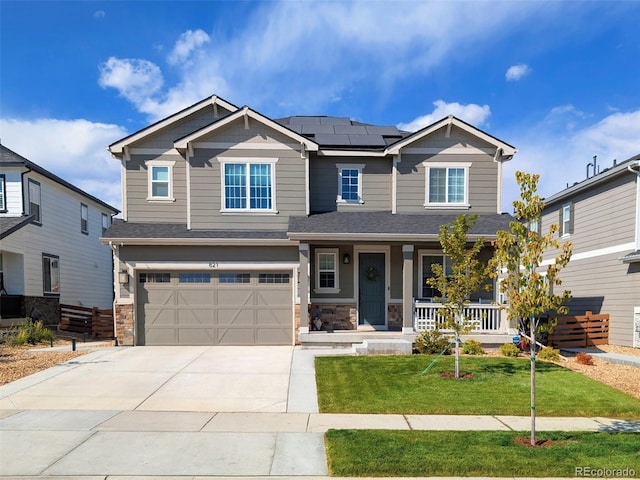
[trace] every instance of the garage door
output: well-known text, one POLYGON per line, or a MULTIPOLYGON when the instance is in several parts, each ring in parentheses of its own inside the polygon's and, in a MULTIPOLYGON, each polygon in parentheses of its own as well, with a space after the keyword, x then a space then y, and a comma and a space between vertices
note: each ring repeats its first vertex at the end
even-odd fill
POLYGON ((146 272, 138 274, 138 297, 137 345, 293 345, 292 281, 290 272, 239 272, 146 272))

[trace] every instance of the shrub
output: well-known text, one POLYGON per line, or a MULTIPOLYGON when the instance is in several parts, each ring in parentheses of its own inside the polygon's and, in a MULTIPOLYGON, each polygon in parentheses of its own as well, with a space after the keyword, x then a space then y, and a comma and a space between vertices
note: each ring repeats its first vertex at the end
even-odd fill
POLYGON ((415 338, 414 347, 417 352, 423 354, 439 354, 444 351, 444 355, 449 355, 451 352, 450 340, 439 332, 439 330, 434 330, 430 331, 426 331, 415 338))
POLYGON ((558 349, 554 349, 550 347, 545 347, 537 353, 537 358, 541 360, 548 361, 560 361, 560 355, 558 349))
POLYGON ((465 341, 462 348, 465 354, 474 355, 481 355, 485 353, 481 343, 476 340, 470 339, 465 341))
POLYGON ((35 322, 28 318, 25 324, 21 325, 12 340, 12 344, 15 346, 19 346, 28 343, 34 345, 41 342, 49 341, 53 339, 53 333, 43 325, 42 321, 37 321, 35 322))
POLYGON ((517 346, 512 343, 504 343, 499 347, 499 351, 501 355, 508 357, 516 357, 520 355, 520 350, 517 346))
POLYGON ((577 363, 584 365, 593 365, 593 357, 590 355, 583 352, 578 352, 576 355, 575 360, 576 358, 577 363))

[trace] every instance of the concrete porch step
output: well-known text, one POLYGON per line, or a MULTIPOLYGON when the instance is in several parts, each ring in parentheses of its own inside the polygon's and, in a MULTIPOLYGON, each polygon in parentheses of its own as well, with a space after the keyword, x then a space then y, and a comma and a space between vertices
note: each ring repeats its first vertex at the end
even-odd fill
POLYGON ((362 343, 353 345, 353 350, 356 355, 412 355, 412 342, 401 339, 366 339, 362 343))

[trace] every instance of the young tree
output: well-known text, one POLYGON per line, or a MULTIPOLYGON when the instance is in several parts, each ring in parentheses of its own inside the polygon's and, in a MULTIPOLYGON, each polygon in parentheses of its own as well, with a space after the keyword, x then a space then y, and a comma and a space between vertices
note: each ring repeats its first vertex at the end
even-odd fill
POLYGON ((539 174, 529 174, 517 171, 515 176, 520 189, 520 200, 513 202, 517 221, 510 222, 510 231, 498 231, 495 243, 495 255, 490 263, 493 269, 493 275, 497 277, 504 273, 502 281, 502 290, 507 298, 507 312, 510 320, 517 320, 520 325, 528 324, 529 330, 531 377, 531 446, 535 445, 535 421, 536 417, 535 388, 536 334, 540 327, 540 317, 551 311, 563 314, 569 310, 563 304, 571 299, 570 292, 566 290, 560 295, 553 294, 553 287, 562 284, 559 273, 569 262, 572 252, 572 245, 568 242, 561 243, 554 236, 559 230, 558 224, 552 224, 546 234, 539 233, 530 228, 531 225, 540 225, 540 219, 544 204, 542 198, 536 193, 539 174), (554 262, 541 269, 545 252, 550 248, 559 250, 554 262))
POLYGON ((464 311, 471 294, 479 292, 483 288, 488 288, 486 281, 490 273, 489 266, 476 258, 485 245, 484 239, 478 238, 472 246, 468 248, 468 233, 475 223, 478 215, 460 215, 450 224, 440 225, 439 240, 446 258, 445 263, 451 266, 448 270, 444 265, 432 264, 432 270, 435 276, 426 280, 428 284, 440 291, 441 296, 436 299, 444 305, 441 314, 444 320, 444 328, 453 330, 455 335, 455 377, 459 379, 459 353, 460 335, 468 333, 473 327, 472 321, 464 311))

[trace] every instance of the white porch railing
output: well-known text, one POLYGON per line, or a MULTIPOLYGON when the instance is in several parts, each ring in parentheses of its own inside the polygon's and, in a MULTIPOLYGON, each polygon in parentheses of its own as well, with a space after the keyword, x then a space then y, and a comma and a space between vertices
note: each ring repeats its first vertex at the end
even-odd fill
MULTIPOLYGON (((506 329, 503 323, 503 316, 499 306, 490 304, 470 304, 464 309, 465 317, 469 319, 473 326, 471 332, 476 333, 506 333, 506 329)), ((414 328, 416 332, 430 331, 439 328, 444 330, 443 326, 444 320, 440 312, 444 308, 443 304, 420 301, 414 301, 414 328)))

